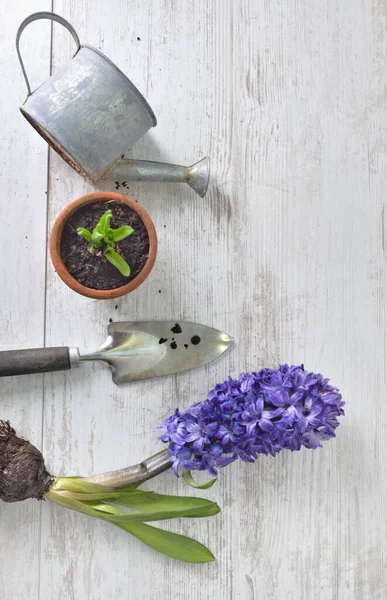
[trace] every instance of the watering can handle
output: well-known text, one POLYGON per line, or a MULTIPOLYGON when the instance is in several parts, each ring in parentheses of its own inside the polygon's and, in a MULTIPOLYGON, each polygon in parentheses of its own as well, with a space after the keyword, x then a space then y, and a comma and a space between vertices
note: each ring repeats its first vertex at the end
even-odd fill
POLYGON ((43 19, 48 19, 59 23, 69 30, 77 46, 77 53, 80 47, 80 41, 78 36, 75 30, 70 23, 60 16, 54 13, 50 12, 39 12, 32 14, 23 21, 19 27, 17 32, 16 39, 16 47, 17 53, 26 84, 27 87, 28 97, 31 93, 31 89, 22 58, 21 56, 19 44, 20 38, 23 31, 27 25, 36 20, 43 19))

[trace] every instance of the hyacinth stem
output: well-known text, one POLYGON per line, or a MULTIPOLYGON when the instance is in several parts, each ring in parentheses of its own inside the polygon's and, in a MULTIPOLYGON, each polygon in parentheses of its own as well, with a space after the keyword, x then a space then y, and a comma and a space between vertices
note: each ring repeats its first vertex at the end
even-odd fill
POLYGON ((163 450, 158 453, 135 465, 123 469, 89 477, 83 479, 85 482, 98 484, 100 486, 107 489, 116 489, 129 486, 133 486, 141 483, 153 478, 163 472, 171 468, 171 461, 167 450, 163 450))

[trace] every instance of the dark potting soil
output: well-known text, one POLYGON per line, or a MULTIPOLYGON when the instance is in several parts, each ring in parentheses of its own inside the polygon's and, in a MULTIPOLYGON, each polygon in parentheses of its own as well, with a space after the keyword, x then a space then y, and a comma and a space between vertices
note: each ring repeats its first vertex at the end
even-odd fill
POLYGON ((120 287, 131 281, 138 275, 145 265, 149 251, 149 237, 145 226, 138 214, 129 207, 125 205, 113 202, 100 202, 83 206, 70 217, 63 229, 61 240, 61 255, 66 267, 71 275, 80 283, 86 287, 101 290, 108 290, 120 287), (95 248, 92 254, 89 250, 90 244, 75 231, 80 226, 92 231, 104 213, 110 209, 112 210, 111 228, 115 229, 125 225, 131 226, 134 231, 129 237, 117 243, 115 249, 124 258, 131 268, 130 277, 124 277, 104 256, 101 248, 95 248))

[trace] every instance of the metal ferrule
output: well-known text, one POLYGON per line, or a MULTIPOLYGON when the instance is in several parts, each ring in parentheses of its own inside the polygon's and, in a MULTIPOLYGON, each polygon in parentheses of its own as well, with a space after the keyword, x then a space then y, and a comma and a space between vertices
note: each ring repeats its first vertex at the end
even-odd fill
POLYGON ((78 367, 80 363, 80 356, 79 349, 74 347, 70 348, 69 349, 69 358, 70 366, 71 368, 76 367, 78 367))

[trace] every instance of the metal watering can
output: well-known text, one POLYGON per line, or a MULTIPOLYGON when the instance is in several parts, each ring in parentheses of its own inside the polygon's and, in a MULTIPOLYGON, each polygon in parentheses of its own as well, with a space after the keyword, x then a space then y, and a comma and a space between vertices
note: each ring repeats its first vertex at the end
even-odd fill
POLYGON ((37 12, 26 18, 19 27, 16 39, 16 48, 29 95, 20 109, 24 116, 53 149, 81 175, 89 182, 95 184, 101 181, 123 181, 186 182, 203 198, 207 190, 210 172, 209 161, 207 157, 190 167, 141 160, 121 159, 122 155, 152 127, 156 126, 157 120, 149 104, 130 80, 100 51, 87 45, 81 45, 75 29, 62 16, 49 12, 37 12), (32 93, 20 51, 19 44, 21 34, 27 25, 38 19, 48 19, 59 23, 68 29, 78 47, 71 61, 55 73, 32 93))

